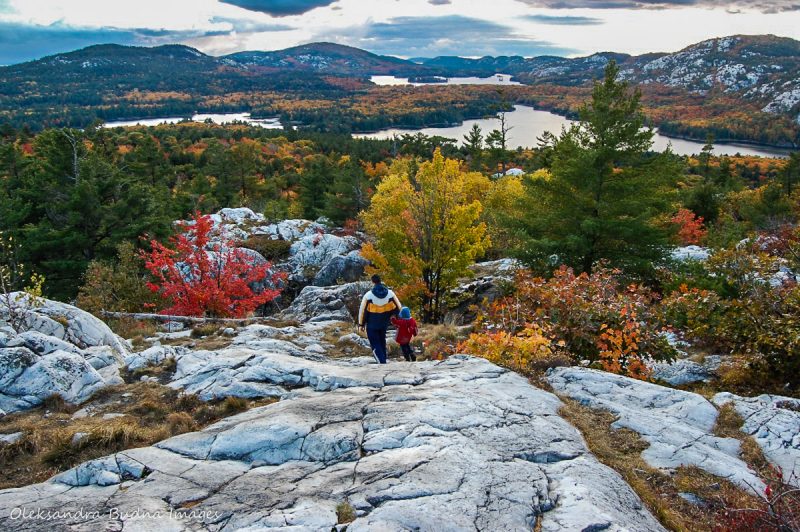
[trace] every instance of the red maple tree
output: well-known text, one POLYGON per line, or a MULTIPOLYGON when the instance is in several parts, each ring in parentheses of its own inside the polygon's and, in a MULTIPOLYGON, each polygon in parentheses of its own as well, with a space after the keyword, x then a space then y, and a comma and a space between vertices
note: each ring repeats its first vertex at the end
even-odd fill
POLYGON ((208 237, 213 225, 210 216, 195 213, 191 221, 183 224, 179 233, 171 238, 169 247, 155 240, 151 240, 152 251, 142 253, 146 268, 155 279, 147 286, 171 304, 162 314, 241 318, 254 311, 257 307, 273 300, 280 294, 280 289, 270 288, 254 291, 253 286, 260 283, 275 287, 284 275, 272 272, 270 263, 255 264, 251 254, 235 245, 234 241, 222 240, 212 243, 208 237))
POLYGON ((708 231, 703 227, 704 217, 696 216, 690 209, 682 208, 671 218, 671 222, 677 226, 677 236, 681 245, 695 245, 700 244, 705 237, 708 231))

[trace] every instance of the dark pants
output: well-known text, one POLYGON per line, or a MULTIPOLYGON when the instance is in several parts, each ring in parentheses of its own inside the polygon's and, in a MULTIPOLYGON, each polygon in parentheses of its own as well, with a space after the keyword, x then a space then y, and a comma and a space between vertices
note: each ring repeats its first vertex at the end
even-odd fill
POLYGON ((401 351, 406 361, 416 361, 416 357, 410 344, 400 344, 401 351))
POLYGON ((379 364, 386 364, 387 358, 387 354, 386 339, 387 329, 373 329, 367 328, 367 335, 375 357, 379 364))

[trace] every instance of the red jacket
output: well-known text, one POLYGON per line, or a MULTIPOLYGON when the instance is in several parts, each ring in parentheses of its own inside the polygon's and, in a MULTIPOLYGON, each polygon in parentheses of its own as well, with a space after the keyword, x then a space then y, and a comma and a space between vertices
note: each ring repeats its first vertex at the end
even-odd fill
POLYGON ((413 337, 418 334, 417 323, 413 318, 405 319, 396 317, 392 317, 391 322, 397 329, 397 333, 395 339, 397 343, 402 345, 410 343, 413 337))

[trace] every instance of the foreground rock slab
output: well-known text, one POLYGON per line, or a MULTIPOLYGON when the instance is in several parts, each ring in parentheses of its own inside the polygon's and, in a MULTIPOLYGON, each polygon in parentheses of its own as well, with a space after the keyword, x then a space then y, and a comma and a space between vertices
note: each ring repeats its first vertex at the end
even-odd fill
POLYGON ((336 384, 336 389, 301 387, 287 394, 282 401, 228 418, 201 431, 177 436, 150 447, 130 450, 83 464, 42 484, 0 491, 0 529, 33 530, 259 530, 266 529, 331 531, 337 524, 336 505, 347 502, 357 515, 347 530, 530 530, 539 524, 542 530, 663 530, 622 478, 591 455, 578 431, 557 415, 561 403, 556 396, 531 386, 524 378, 479 359, 452 356, 448 361, 386 365, 332 365, 321 359, 314 369, 317 379, 297 374, 299 386, 325 381, 336 384))
POLYGON ((574 368, 556 368, 548 372, 548 381, 556 392, 578 401, 585 406, 607 410, 619 416, 612 428, 627 428, 641 435, 650 445, 642 454, 645 461, 653 467, 670 470, 682 466, 695 466, 715 475, 729 480, 744 489, 760 495, 765 486, 739 457, 740 441, 732 438, 722 438, 712 434, 719 413, 714 405, 699 395, 592 369, 574 368))

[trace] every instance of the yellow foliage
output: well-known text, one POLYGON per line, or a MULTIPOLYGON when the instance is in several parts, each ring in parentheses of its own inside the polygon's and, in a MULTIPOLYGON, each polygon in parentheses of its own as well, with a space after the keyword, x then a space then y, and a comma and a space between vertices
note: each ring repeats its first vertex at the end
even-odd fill
POLYGON ((389 174, 378 185, 370 207, 361 216, 365 229, 376 238, 373 246, 367 246, 364 256, 373 262, 377 271, 402 294, 411 299, 420 307, 424 321, 437 322, 443 314, 443 297, 456 283, 458 279, 468 273, 467 267, 486 250, 490 242, 485 223, 480 221, 482 206, 477 198, 483 196, 491 184, 481 176, 462 172, 458 161, 445 159, 437 149, 431 162, 422 163, 414 176, 410 176, 410 160, 397 160, 392 164, 389 174))
POLYGON ((537 326, 524 329, 517 334, 512 334, 503 330, 473 334, 458 347, 458 351, 485 358, 494 363, 522 373, 527 373, 544 364, 553 356, 551 342, 537 326))

